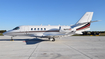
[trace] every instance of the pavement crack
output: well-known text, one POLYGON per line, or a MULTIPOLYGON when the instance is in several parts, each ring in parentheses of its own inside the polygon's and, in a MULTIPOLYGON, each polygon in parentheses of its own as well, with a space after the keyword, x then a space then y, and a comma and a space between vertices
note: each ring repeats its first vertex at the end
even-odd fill
POLYGON ((84 53, 68 45, 64 43, 66 46, 78 52, 87 57, 91 59, 94 59, 84 53))
POLYGON ((30 59, 30 58, 33 54, 37 48, 39 44, 37 44, 37 45, 31 54, 28 59, 30 59))

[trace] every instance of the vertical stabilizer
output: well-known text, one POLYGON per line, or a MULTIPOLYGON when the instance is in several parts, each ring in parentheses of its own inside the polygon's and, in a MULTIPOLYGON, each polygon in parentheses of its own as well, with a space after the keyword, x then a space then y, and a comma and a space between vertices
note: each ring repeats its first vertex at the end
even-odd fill
POLYGON ((76 24, 82 23, 89 22, 92 20, 93 12, 86 12, 84 15, 76 24))

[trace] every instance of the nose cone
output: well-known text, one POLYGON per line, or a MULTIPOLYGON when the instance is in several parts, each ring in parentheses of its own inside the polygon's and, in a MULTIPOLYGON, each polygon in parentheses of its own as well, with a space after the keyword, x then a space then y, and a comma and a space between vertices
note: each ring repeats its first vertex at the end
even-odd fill
POLYGON ((7 35, 7 32, 4 32, 3 34, 4 36, 7 35))
POLYGON ((11 30, 8 31, 3 33, 4 36, 9 36, 11 34, 11 30))

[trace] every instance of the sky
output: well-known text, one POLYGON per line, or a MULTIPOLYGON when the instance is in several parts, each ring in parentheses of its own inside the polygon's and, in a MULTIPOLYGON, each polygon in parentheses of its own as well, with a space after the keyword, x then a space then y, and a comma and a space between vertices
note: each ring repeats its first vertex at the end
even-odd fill
POLYGON ((94 12, 93 16, 92 21, 98 20, 102 20, 100 22, 96 22, 92 23, 90 27, 92 29, 89 31, 105 31, 105 0, 0 0, 0 30, 9 30, 14 28, 15 27, 23 25, 50 25, 48 24, 53 25, 72 25, 76 23, 86 12, 94 12))

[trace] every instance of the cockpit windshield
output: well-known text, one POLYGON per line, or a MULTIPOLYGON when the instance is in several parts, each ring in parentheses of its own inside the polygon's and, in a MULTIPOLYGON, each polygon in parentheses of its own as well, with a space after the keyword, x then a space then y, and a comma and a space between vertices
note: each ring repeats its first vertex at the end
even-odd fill
POLYGON ((20 28, 18 27, 17 27, 12 30, 18 30, 20 28))

